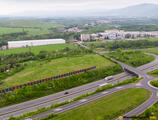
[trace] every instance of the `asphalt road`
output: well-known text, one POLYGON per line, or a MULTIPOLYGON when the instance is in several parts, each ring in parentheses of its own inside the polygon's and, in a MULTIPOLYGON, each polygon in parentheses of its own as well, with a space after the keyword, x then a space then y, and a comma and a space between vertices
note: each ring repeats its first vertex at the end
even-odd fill
MULTIPOLYGON (((37 99, 18 104, 3 108, 0 109, 0 119, 6 119, 10 117, 11 115, 16 116, 18 116, 24 114, 24 113, 36 110, 39 108, 48 107, 52 105, 53 104, 63 102, 63 101, 72 99, 83 94, 92 92, 96 90, 100 84, 102 84, 108 81, 103 80, 99 80, 101 81, 98 81, 81 86, 68 90, 51 95, 47 96, 37 99), (63 94, 67 91, 71 94, 65 95, 63 94)), ((132 87, 141 87, 149 89, 153 94, 151 98, 147 101, 146 102, 148 103, 141 106, 140 105, 137 109, 125 114, 129 116, 135 114, 135 112, 140 114, 141 113, 147 108, 157 101, 157 97, 154 95, 157 95, 157 90, 154 89, 150 87, 147 83, 149 80, 153 79, 155 79, 145 73, 151 71, 154 69, 158 69, 158 58, 155 54, 155 59, 154 61, 150 63, 137 68, 134 68, 127 65, 123 63, 116 61, 124 67, 140 74, 144 79, 140 81, 140 83, 133 85, 133 84, 116 88, 106 91, 109 94, 120 90, 132 87)), ((98 94, 95 95, 97 96, 94 95, 87 98, 86 99, 83 103, 83 101, 76 101, 70 104, 64 106, 64 108, 59 108, 55 109, 54 113, 58 113, 63 112, 70 109, 74 108, 74 107, 85 103, 98 98, 98 94)), ((129 78, 131 78, 131 76, 125 72, 114 76, 114 79, 109 82, 114 84, 118 82, 120 82, 129 78)), ((99 97, 103 97, 104 96, 108 94, 100 94, 99 94, 99 97)), ((44 116, 48 115, 46 113, 45 113, 40 114, 44 116)), ((52 112, 52 111, 48 112, 48 114, 52 112)))
MULTIPOLYGON (((152 88, 152 87, 148 85, 148 82, 154 79, 156 79, 155 78, 147 74, 147 72, 152 71, 156 69, 158 69, 158 56, 157 56, 153 54, 149 54, 152 55, 156 58, 155 59, 154 61, 150 63, 137 68, 134 68, 123 63, 115 60, 114 61, 120 64, 122 67, 132 71, 142 76, 143 78, 139 83, 133 84, 128 85, 114 88, 104 92, 96 94, 92 96, 90 96, 82 100, 79 100, 74 102, 60 107, 46 112, 40 114, 32 117, 33 118, 40 118, 48 115, 52 113, 56 113, 56 114, 64 112, 73 108, 97 99, 112 93, 117 91, 129 88, 134 88, 136 87, 141 88, 145 88, 151 91, 152 92, 152 96, 145 102, 139 106, 135 109, 124 115, 124 116, 129 117, 130 117, 134 115, 139 115, 145 111, 145 110, 151 106, 156 102, 158 101, 158 89, 152 88)), ((128 120, 131 118, 127 118, 123 120, 128 120)), ((145 53, 148 54, 150 53, 145 53)))

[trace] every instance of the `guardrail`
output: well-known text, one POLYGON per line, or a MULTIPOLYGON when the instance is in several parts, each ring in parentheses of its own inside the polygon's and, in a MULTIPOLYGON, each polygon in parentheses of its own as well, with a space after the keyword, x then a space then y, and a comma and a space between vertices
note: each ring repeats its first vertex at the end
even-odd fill
POLYGON ((0 93, 4 93, 16 90, 17 89, 27 86, 31 86, 36 84, 40 84, 44 82, 46 82, 52 80, 56 80, 61 78, 68 77, 72 75, 82 73, 88 71, 90 71, 96 69, 96 65, 95 67, 92 67, 80 70, 72 72, 71 72, 64 74, 51 77, 40 80, 35 81, 26 83, 27 84, 22 84, 17 86, 11 87, 4 89, 0 90, 0 93))

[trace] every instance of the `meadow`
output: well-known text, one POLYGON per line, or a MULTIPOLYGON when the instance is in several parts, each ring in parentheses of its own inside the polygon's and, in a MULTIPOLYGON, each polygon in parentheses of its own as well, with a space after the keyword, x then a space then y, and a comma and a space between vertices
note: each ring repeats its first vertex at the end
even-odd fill
POLYGON ((108 56, 120 61, 127 64, 132 66, 135 67, 136 67, 149 63, 155 59, 153 56, 142 53, 144 52, 138 51, 133 51, 121 52, 119 49, 118 51, 106 54, 104 55, 108 55, 108 56))
POLYGON ((21 84, 26 83, 30 81, 40 80, 41 79, 57 75, 66 73, 71 72, 85 68, 96 66, 98 68, 115 65, 115 64, 108 60, 98 55, 94 55, 93 54, 89 55, 80 56, 72 57, 66 57, 50 60, 52 61, 42 61, 34 62, 36 61, 31 61, 26 64, 28 64, 24 69, 17 73, 3 80, 2 79, 2 83, 0 86, 0 88, 4 88, 21 84))
POLYGON ((63 49, 67 47, 72 48, 74 47, 73 44, 53 44, 55 45, 50 45, 38 46, 23 48, 18 48, 6 50, 0 50, 0 54, 4 54, 2 55, 17 53, 15 54, 20 53, 30 52, 30 51, 35 54, 37 54, 41 51, 54 51, 63 49))
POLYGON ((158 48, 152 48, 143 50, 145 52, 153 53, 154 54, 158 55, 158 48))
POLYGON ((53 120, 111 120, 120 116, 130 111, 138 106, 148 99, 151 94, 148 90, 141 88, 132 88, 128 89, 111 94, 104 97, 91 102, 75 108, 66 112, 60 114, 54 117, 53 120))

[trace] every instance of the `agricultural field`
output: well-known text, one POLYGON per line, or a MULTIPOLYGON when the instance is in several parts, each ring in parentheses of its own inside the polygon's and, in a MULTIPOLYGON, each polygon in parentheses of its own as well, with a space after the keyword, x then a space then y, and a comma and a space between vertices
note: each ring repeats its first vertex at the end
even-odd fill
POLYGON ((50 60, 52 61, 40 61, 36 62, 32 61, 29 62, 29 65, 26 66, 26 68, 19 72, 3 80, 1 86, 0 84, 0 88, 5 88, 11 86, 13 86, 29 82, 29 81, 33 81, 49 77, 53 76, 70 72, 81 69, 95 66, 98 68, 102 67, 111 66, 115 65, 115 64, 108 60, 98 55, 96 55, 90 54, 92 55, 87 55, 75 57, 66 57, 50 60))
POLYGON ((122 62, 132 66, 135 67, 137 67, 148 63, 154 60, 154 57, 150 55, 144 54, 143 52, 139 51, 133 51, 121 52, 119 49, 118 51, 106 54, 104 55, 106 55, 122 62))
POLYGON ((15 54, 19 53, 23 53, 31 51, 32 53, 37 54, 41 51, 54 51, 63 49, 67 47, 72 48, 75 46, 72 44, 56 44, 54 45, 49 45, 41 46, 37 46, 25 48, 18 48, 6 50, 0 50, 0 54, 6 55, 7 54, 14 54, 15 52, 15 54))
POLYGON ((131 88, 129 89, 128 89, 114 93, 104 97, 91 102, 73 109, 66 112, 60 114, 51 119, 56 120, 109 120, 109 119, 111 120, 118 117, 123 114, 127 113, 141 104, 149 98, 151 94, 148 90, 141 88, 131 88))
POLYGON ((57 23, 52 21, 53 22, 48 22, 33 20, 11 20, 13 21, 0 22, 0 26, 3 27, 18 28, 53 28, 64 27, 64 25, 60 24, 57 23))

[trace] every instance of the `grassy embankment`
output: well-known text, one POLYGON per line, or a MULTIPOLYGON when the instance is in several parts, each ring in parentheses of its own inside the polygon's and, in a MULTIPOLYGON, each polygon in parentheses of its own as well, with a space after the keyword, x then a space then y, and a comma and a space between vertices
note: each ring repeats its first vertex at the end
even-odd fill
POLYGON ((108 56, 120 61, 129 65, 134 66, 132 67, 137 67, 148 63, 154 60, 154 57, 150 55, 144 54, 143 52, 139 51, 130 51, 126 52, 116 51, 117 52, 113 52, 105 55, 109 55, 108 56))
POLYGON ((111 94, 104 97, 91 102, 81 106, 73 109, 69 111, 62 113, 51 119, 56 120, 107 120, 117 118, 117 117, 126 113, 135 108, 139 105, 143 103, 144 101, 148 99, 151 94, 150 92, 145 89, 139 88, 132 88, 128 89, 111 94))
POLYGON ((2 85, 1 83, 0 88, 5 88, 11 86, 22 84, 31 81, 33 81, 49 77, 53 76, 70 72, 81 69, 90 67, 95 66, 98 68, 107 66, 111 66, 116 65, 110 61, 105 59, 106 58, 101 57, 98 55, 83 55, 85 56, 71 57, 67 57, 51 60, 50 62, 46 61, 40 62, 33 62, 33 61, 29 63, 31 65, 29 65, 23 70, 17 73, 12 76, 8 77, 7 79, 3 80, 2 85))

